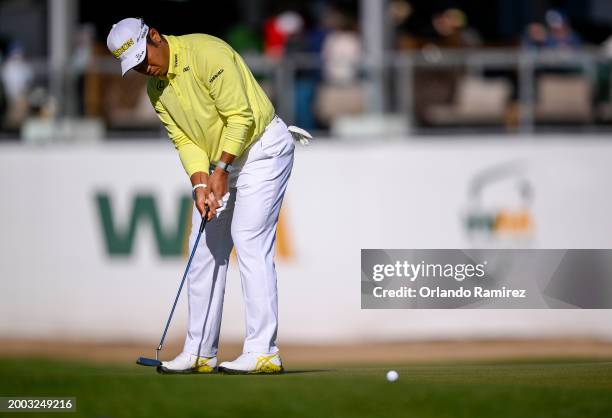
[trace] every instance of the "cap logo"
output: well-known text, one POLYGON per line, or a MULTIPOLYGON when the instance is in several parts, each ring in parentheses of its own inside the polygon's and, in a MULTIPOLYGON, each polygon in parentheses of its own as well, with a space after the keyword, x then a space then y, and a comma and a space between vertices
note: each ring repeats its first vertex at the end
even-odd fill
POLYGON ((122 54, 124 52, 130 47, 134 44, 134 42, 132 38, 130 38, 120 47, 112 52, 113 55, 117 58, 119 58, 122 54))

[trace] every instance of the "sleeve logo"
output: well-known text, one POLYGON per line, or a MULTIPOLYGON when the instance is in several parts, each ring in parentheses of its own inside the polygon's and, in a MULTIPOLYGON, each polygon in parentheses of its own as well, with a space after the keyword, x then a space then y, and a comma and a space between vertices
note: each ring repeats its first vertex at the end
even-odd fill
POLYGON ((224 69, 222 68, 216 72, 209 80, 209 83, 211 83, 215 81, 224 71, 224 69))

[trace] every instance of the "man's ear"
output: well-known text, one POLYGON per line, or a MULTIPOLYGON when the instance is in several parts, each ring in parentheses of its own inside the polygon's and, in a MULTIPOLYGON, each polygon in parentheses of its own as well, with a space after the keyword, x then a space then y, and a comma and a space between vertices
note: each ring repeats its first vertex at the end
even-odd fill
POLYGON ((154 28, 150 28, 149 33, 150 38, 152 39, 156 47, 158 47, 162 42, 162 38, 159 32, 154 28))

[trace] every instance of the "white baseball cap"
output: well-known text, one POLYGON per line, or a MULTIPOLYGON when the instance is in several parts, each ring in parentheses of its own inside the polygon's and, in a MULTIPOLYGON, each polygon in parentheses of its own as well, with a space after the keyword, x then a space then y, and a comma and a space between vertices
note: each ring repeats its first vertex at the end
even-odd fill
POLYGON ((126 18, 113 25, 107 37, 107 46, 109 50, 114 56, 120 60, 121 65, 122 75, 143 61, 146 55, 146 40, 149 29, 142 18, 126 18))

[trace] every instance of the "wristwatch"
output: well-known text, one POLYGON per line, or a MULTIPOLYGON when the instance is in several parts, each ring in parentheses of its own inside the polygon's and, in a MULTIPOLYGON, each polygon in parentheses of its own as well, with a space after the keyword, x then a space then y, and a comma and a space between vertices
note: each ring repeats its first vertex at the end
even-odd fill
POLYGON ((221 168, 222 169, 226 172, 229 173, 232 171, 233 167, 229 164, 226 163, 222 161, 218 161, 218 162, 216 165, 217 168, 221 168))

